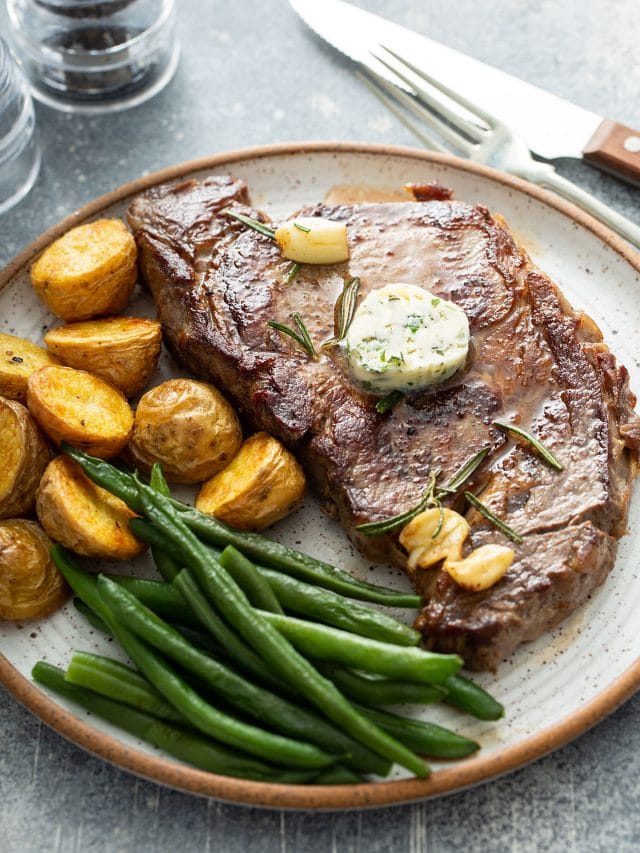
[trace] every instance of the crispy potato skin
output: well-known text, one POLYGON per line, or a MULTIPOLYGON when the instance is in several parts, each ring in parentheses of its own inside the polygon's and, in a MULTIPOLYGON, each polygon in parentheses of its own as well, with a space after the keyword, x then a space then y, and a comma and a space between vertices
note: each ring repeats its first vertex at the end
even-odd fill
POLYGON ((50 556, 51 541, 35 521, 20 519, 11 519, 0 523, 0 620, 18 621, 43 617, 48 615, 63 605, 70 596, 71 592, 50 556))
POLYGON ((131 533, 128 523, 135 515, 122 501, 90 481, 75 462, 66 456, 59 456, 49 464, 41 480, 36 497, 36 510, 40 523, 51 538, 80 555, 117 560, 126 560, 134 558, 143 552, 146 546, 131 533))
POLYGON ((31 413, 46 434, 58 445, 63 440, 95 456, 109 458, 116 455, 126 446, 133 429, 133 412, 121 392, 105 381, 85 371, 63 366, 52 366, 42 368, 31 375, 28 383, 27 404, 31 413))
POLYGON ((26 403, 27 387, 29 376, 34 372, 44 366, 59 364, 58 359, 45 349, 34 344, 30 341, 18 337, 0 333, 0 396, 26 403))
POLYGON ((285 517, 296 507, 303 497, 305 488, 305 477, 299 464, 291 454, 278 440, 266 433, 260 432, 247 439, 229 465, 203 485, 196 499, 197 508, 234 527, 245 530, 258 530, 268 526, 285 517))
POLYGON ((137 280, 137 252, 134 238, 120 219, 102 219, 73 228, 49 246, 31 267, 31 281, 38 295, 53 313, 67 321, 82 320, 101 315, 116 314, 125 308, 137 280))
POLYGON ((135 415, 134 429, 128 452, 131 459, 136 466, 148 471, 154 462, 160 462, 167 480, 176 483, 198 483, 210 477, 226 466, 238 450, 242 441, 241 428, 236 414, 228 402, 213 385, 189 379, 173 379, 154 387, 141 397, 135 415))
POLYGON ((41 477, 51 457, 48 445, 27 409, 20 403, 0 397, 0 519, 18 517, 29 513, 33 507, 36 491, 41 477))
POLYGON ((86 370, 116 386, 127 397, 134 397, 147 385, 157 366, 162 342, 161 326, 158 321, 133 317, 114 317, 85 321, 54 328, 45 335, 45 342, 50 351, 65 365, 86 370))

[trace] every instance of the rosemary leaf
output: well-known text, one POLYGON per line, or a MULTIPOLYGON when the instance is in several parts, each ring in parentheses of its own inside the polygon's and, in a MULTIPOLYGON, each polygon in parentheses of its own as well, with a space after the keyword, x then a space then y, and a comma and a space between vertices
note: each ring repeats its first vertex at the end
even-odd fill
POLYGON ((551 451, 550 451, 534 436, 525 430, 512 424, 499 421, 494 421, 494 425, 506 432, 512 433, 522 438, 532 445, 532 446, 544 460, 551 467, 558 471, 563 470, 563 466, 551 451))
POLYGON ((435 498, 434 493, 436 480, 440 472, 437 470, 431 472, 429 476, 429 482, 423 497, 417 505, 411 509, 382 521, 365 523, 357 526, 355 529, 366 536, 380 536, 391 532, 401 526, 405 525, 425 509, 433 505, 439 505, 439 501, 435 498))
POLYGON ((290 284, 296 276, 299 271, 302 265, 296 262, 293 262, 285 278, 285 283, 290 284))
POLYGON ((377 413, 384 414, 393 409, 403 398, 404 394, 397 390, 395 390, 378 400, 375 406, 377 413))
POLYGON ((467 501, 475 508, 501 532, 513 541, 519 543, 523 543, 523 537, 511 528, 504 522, 490 511, 477 497, 470 492, 465 491, 464 495, 467 501))
POLYGON ((299 230, 303 232, 308 233, 312 230, 312 229, 299 223, 294 221, 293 225, 299 230))
POLYGON ((310 357, 315 359, 317 356, 316 352, 305 325, 302 320, 299 313, 293 313, 293 319, 299 331, 297 331, 283 324, 272 321, 267 322, 268 326, 290 337, 304 349, 310 357))
POLYGON ((292 316, 295 323, 298 328, 301 337, 304 342, 305 348, 311 357, 315 359, 317 355, 316 351, 307 329, 299 313, 295 312, 292 316))
POLYGON ((263 223, 244 214, 231 210, 226 210, 225 214, 239 221, 248 227, 271 239, 275 239, 275 231, 271 228, 263 223))
POLYGON ((473 474, 482 463, 490 451, 492 446, 487 445, 463 463, 453 475, 451 479, 445 486, 439 488, 437 495, 440 500, 447 495, 455 494, 460 488, 473 474))
POLYGON ((337 341, 344 340, 354 315, 360 280, 357 276, 345 281, 338 303, 338 320, 337 341))

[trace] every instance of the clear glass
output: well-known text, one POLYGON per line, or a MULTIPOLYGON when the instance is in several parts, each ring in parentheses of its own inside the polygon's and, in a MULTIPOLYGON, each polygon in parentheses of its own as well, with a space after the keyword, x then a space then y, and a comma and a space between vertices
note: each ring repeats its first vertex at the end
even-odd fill
POLYGON ((31 188, 38 174, 40 163, 40 155, 36 139, 34 110, 28 87, 19 72, 7 45, 0 38, 0 214, 16 204, 31 188))
POLYGON ((170 80, 178 64, 179 46, 176 35, 174 0, 7 0, 11 38, 35 97, 49 106, 69 112, 106 112, 136 105, 158 93, 170 80))

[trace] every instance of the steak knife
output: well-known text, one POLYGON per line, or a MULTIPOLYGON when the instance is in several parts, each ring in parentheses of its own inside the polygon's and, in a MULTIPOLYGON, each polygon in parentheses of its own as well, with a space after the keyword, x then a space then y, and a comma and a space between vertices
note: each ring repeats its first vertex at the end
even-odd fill
POLYGON ((290 0, 290 5, 315 33, 355 62, 373 70, 381 76, 391 80, 388 69, 372 55, 383 45, 401 55, 447 86, 501 119, 523 140, 534 154, 544 159, 569 158, 581 159, 634 185, 640 184, 640 132, 594 113, 437 42, 342 0, 290 0))

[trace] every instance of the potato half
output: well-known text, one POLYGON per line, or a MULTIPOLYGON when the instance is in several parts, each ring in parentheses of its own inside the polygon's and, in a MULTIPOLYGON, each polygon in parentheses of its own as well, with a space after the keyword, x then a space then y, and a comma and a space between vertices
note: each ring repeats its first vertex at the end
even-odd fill
POLYGON ((45 349, 25 339, 10 335, 0 333, 0 395, 6 398, 14 399, 24 403, 26 399, 28 378, 32 373, 44 366, 55 365, 59 364, 59 360, 45 349))
POLYGON ((49 553, 53 543, 35 521, 13 519, 0 522, 0 619, 16 621, 44 617, 63 605, 71 593, 49 553))
POLYGON ((28 410, 20 403, 0 397, 0 518, 17 517, 29 513, 33 506, 36 492, 41 476, 51 457, 47 443, 35 423, 28 410))
POLYGON ((63 440, 95 456, 109 458, 116 455, 126 446, 133 430, 133 413, 127 401, 119 391, 103 380, 87 372, 64 366, 50 366, 36 371, 29 379, 27 397, 28 408, 46 434, 58 444, 63 440))
POLYGON ((88 371, 115 385, 128 397, 135 396, 146 386, 157 366, 160 353, 162 336, 160 323, 154 320, 131 317, 114 317, 102 319, 85 321, 54 328, 45 335, 45 342, 50 350, 66 365, 88 371))
POLYGON ((44 473, 37 492, 36 509, 39 521, 50 537, 80 555, 118 560, 132 559, 144 551, 146 546, 130 532, 128 521, 136 515, 121 500, 90 481, 75 462, 66 456, 59 456, 50 463, 44 473))
POLYGON ((203 484, 195 503, 197 508, 234 527, 245 530, 259 530, 287 516, 302 499, 305 488, 305 478, 301 467, 292 455, 277 439, 262 431, 246 440, 232 461, 225 469, 203 484))
POLYGON ((201 482, 224 468, 239 449, 242 439, 241 428, 236 414, 224 396, 213 385, 189 379, 172 379, 151 389, 141 397, 135 415, 134 431, 129 446, 129 454, 135 465, 148 471, 154 462, 160 462, 167 480, 177 483, 194 483, 201 482))
POLYGON ((101 219, 72 229, 49 246, 31 267, 31 279, 36 292, 53 313, 67 321, 82 320, 101 315, 119 313, 126 306, 137 279, 137 252, 134 238, 120 219, 101 219))

